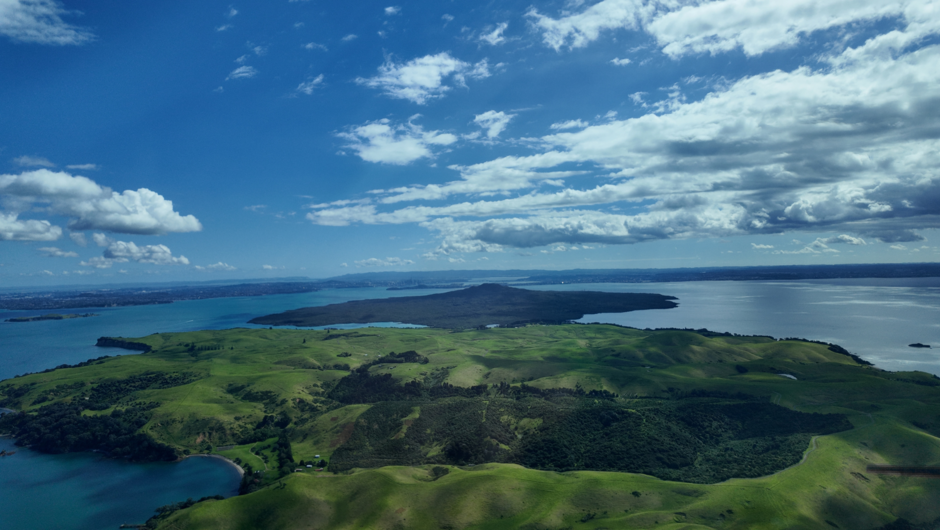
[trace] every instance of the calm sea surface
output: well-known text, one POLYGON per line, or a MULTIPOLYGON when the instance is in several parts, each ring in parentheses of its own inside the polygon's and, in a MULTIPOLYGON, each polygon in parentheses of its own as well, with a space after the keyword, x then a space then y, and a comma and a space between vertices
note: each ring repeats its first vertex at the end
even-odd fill
MULTIPOLYGON (((887 370, 920 370, 940 375, 940 278, 887 280, 872 279, 782 282, 692 282, 641 284, 589 284, 536 286, 532 289, 659 293, 678 297, 679 308, 616 314, 588 315, 582 322, 606 322, 641 328, 678 327, 786 337, 799 337, 836 343, 887 370), (916 342, 935 345, 933 349, 913 349, 906 345, 916 342)), ((238 475, 227 463, 196 457, 176 464, 127 464, 90 455, 43 455, 20 449, 15 456, 0 459, 1 528, 12 530, 42 528, 76 529, 115 528, 121 523, 143 523, 159 505, 215 494, 230 495, 237 489, 238 475)), ((245 323, 252 317, 303 307, 323 305, 359 299, 424 295, 442 291, 388 291, 378 288, 333 290, 291 295, 215 299, 136 307, 77 309, 68 312, 101 314, 92 318, 12 324, 0 322, 0 379, 106 355, 127 354, 124 350, 96 348, 94 344, 100 336, 142 337, 151 333, 254 326, 245 323)), ((34 311, 0 311, 0 319, 41 314, 34 311)), ((0 450, 13 448, 11 440, 0 439, 0 450)))

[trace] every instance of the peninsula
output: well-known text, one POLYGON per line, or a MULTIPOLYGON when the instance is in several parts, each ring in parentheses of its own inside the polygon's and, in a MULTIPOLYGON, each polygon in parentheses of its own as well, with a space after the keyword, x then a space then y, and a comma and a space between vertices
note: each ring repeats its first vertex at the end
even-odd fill
POLYGON ((92 451, 131 461, 171 461, 192 453, 224 456, 245 469, 239 497, 180 503, 161 511, 149 524, 157 529, 308 528, 313 520, 319 528, 655 528, 659 527, 734 528, 929 528, 939 514, 940 492, 926 477, 872 473, 867 466, 930 466, 940 462, 939 378, 920 372, 886 372, 862 363, 838 346, 804 340, 735 335, 698 330, 641 330, 608 325, 569 324, 474 330, 375 328, 343 331, 267 329, 208 330, 102 340, 103 345, 143 345, 146 353, 108 357, 0 382, 0 405, 21 411, 0 417, 0 433, 15 436, 18 445, 49 453, 92 451))
POLYGON ((614 313, 651 309, 667 309, 676 307, 675 297, 657 294, 592 292, 538 291, 514 288, 496 284, 484 284, 456 291, 423 296, 354 301, 318 307, 309 307, 251 319, 250 324, 309 327, 351 323, 401 322, 438 328, 467 329, 493 325, 512 327, 532 323, 561 323, 578 319, 587 314, 614 313))

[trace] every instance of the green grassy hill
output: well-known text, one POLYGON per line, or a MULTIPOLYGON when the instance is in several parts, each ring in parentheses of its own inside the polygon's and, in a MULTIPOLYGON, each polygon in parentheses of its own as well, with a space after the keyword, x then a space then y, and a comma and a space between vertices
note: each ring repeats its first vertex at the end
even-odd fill
MULTIPOLYGON (((236 330, 158 334, 134 340, 152 346, 151 352, 103 359, 0 382, 0 405, 36 414, 59 406, 76 426, 100 417, 125 430, 123 441, 142 433, 180 453, 209 452, 226 456, 262 473, 251 475, 253 493, 222 501, 206 501, 168 516, 161 528, 875 528, 901 517, 918 524, 940 518, 940 483, 929 479, 866 474, 866 464, 940 465, 940 381, 926 373, 892 373, 865 366, 823 344, 677 331, 645 331, 606 325, 567 325, 457 332, 434 329, 363 329, 342 331, 236 330), (795 412, 839 415, 848 430, 812 437, 819 430, 807 430, 795 453, 806 450, 805 462, 767 477, 737 478, 711 484, 671 481, 635 473, 528 469, 512 463, 513 440, 493 440, 508 463, 447 465, 448 437, 442 423, 426 423, 433 407, 476 406, 484 402, 486 411, 504 407, 499 419, 479 419, 518 435, 521 444, 550 435, 551 427, 578 416, 546 416, 512 411, 535 404, 546 409, 567 402, 572 410, 663 411, 653 422, 690 403, 720 406, 747 403, 776 404, 795 412), (408 466, 359 467, 354 444, 367 440, 370 448, 424 439, 408 429, 422 424, 439 439, 421 448, 419 459, 408 466), (390 375, 390 389, 417 388, 411 400, 352 403, 344 392, 356 375, 371 380, 390 375), (368 437, 370 426, 388 403, 399 403, 383 441, 368 437), (523 384, 532 389, 570 389, 566 395, 516 398, 497 394, 497 388, 524 389, 523 384), (332 460, 334 456, 348 464, 339 474, 305 468, 294 474, 296 461, 332 460), (276 443, 281 434, 289 439, 291 464, 276 443), (450 395, 434 398, 429 392, 444 388, 450 395), (464 396, 474 385, 485 394, 464 396)), ((751 453, 776 450, 742 434, 718 440, 751 453)), ((704 426, 687 430, 693 437, 711 429, 720 434, 729 428, 704 426)), ((43 430, 36 426, 31 435, 40 441, 43 430)), ((782 458, 778 468, 795 462, 782 458)), ((739 430, 755 422, 737 422, 739 430)), ((703 448, 695 459, 707 459, 703 448)))

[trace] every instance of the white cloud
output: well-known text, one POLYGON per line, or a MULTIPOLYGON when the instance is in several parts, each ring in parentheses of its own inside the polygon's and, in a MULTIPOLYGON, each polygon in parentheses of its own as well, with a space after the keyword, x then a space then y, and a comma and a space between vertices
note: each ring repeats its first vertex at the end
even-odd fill
POLYGON ((88 171, 97 170, 101 168, 96 164, 89 163, 87 164, 75 164, 67 165, 66 168, 74 170, 84 170, 88 171))
POLYGON ((12 160, 17 165, 23 167, 53 167, 56 165, 44 157, 42 157, 23 155, 12 160))
POLYGON ((544 43, 558 51, 566 45, 570 48, 583 47, 600 36, 600 31, 620 28, 637 29, 643 19, 656 9, 640 0, 603 0, 576 14, 572 14, 556 19, 541 14, 532 6, 526 14, 535 26, 542 31, 544 43))
POLYGON ((240 66, 231 72, 226 78, 226 80, 241 79, 247 79, 255 77, 259 73, 254 67, 250 66, 240 66))
POLYGON ((121 233, 142 234, 161 234, 169 232, 184 232, 199 231, 203 227, 193 215, 182 216, 173 210, 172 202, 146 188, 118 193, 85 177, 40 169, 15 175, 0 175, 0 196, 13 213, 1 214, 11 233, 24 230, 34 235, 24 239, 48 241, 61 237, 61 228, 52 226, 48 221, 17 221, 18 215, 36 205, 42 205, 41 210, 70 218, 68 226, 71 230, 102 230, 121 233), (20 222, 19 230, 13 227, 20 222))
POLYGON ((408 265, 415 263, 411 260, 398 258, 399 257, 390 257, 383 260, 375 258, 371 258, 364 260, 359 260, 353 263, 358 267, 388 267, 408 265))
POLYGON ((215 28, 217 32, 223 32, 228 30, 234 27, 234 25, 230 24, 224 24, 215 28))
POLYGON ((49 221, 41 220, 19 220, 17 213, 8 213, 0 212, 0 240, 15 241, 53 241, 60 238, 62 234, 62 228, 52 225, 49 221))
POLYGON ((550 129, 555 130, 561 130, 577 128, 581 129, 589 126, 590 124, 584 121, 578 119, 576 120, 567 120, 569 121, 555 123, 550 126, 550 129))
POLYGON ((227 17, 232 18, 239 14, 238 10, 233 7, 230 6, 229 10, 227 13, 227 17))
POLYGON ((485 59, 474 65, 451 57, 447 51, 436 55, 429 55, 414 59, 406 63, 395 63, 390 57, 379 69, 379 75, 371 78, 357 78, 356 82, 365 86, 380 89, 388 96, 400 99, 406 99, 418 104, 425 104, 428 100, 442 97, 452 87, 444 83, 450 78, 457 86, 465 86, 465 78, 479 79, 491 76, 485 59))
POLYGON ((169 248, 164 245, 148 245, 138 246, 132 242, 115 241, 107 247, 104 253, 105 258, 115 261, 135 261, 139 263, 146 263, 162 265, 173 264, 181 264, 185 265, 189 264, 189 260, 182 255, 177 257, 173 256, 169 248))
POLYGON ((632 62, 630 59, 626 58, 620 59, 622 58, 615 58, 610 61, 610 62, 615 65, 620 66, 625 66, 631 63, 632 62))
POLYGON ((164 245, 145 245, 139 246, 132 242, 117 241, 99 238, 100 234, 95 234, 95 239, 97 244, 108 243, 102 257, 95 257, 80 263, 81 265, 99 268, 110 268, 113 263, 123 263, 131 261, 159 265, 173 265, 177 264, 188 265, 190 261, 184 256, 173 256, 169 248, 164 245))
POLYGON ((296 89, 297 92, 302 93, 308 95, 312 95, 314 91, 317 87, 323 83, 324 78, 323 74, 321 74, 315 78, 306 81, 301 83, 296 89))
POLYGON ((933 38, 940 34, 940 18, 917 15, 911 8, 905 16, 906 26, 886 29, 856 47, 813 57, 813 65, 750 75, 709 87, 710 93, 689 102, 678 85, 666 88, 662 101, 640 93, 633 94, 637 103, 649 108, 646 114, 594 124, 574 120, 551 127, 554 133, 528 143, 543 151, 529 156, 505 157, 466 166, 449 166, 461 176, 455 181, 374 191, 374 202, 331 206, 307 215, 312 222, 329 225, 363 223, 416 224, 438 233, 441 243, 436 253, 481 252, 555 244, 628 244, 657 239, 805 232, 843 234, 817 240, 800 250, 774 252, 836 255, 836 244, 860 244, 873 239, 895 245, 924 239, 915 230, 940 227, 940 133, 940 108, 934 100, 940 84, 940 47, 933 38), (444 206, 387 207, 400 202, 441 200, 456 195, 469 197, 444 206), (627 204, 630 215, 611 212, 627 204), (565 182, 582 177, 580 188, 565 182))
POLYGON ((87 246, 87 242, 84 233, 80 232, 71 232, 69 235, 73 242, 82 247, 87 246))
POLYGON ((324 51, 328 51, 328 49, 325 45, 316 43, 314 42, 310 42, 302 46, 306 49, 310 50, 315 49, 319 49, 324 51))
POLYGON ((873 21, 902 14, 910 4, 924 3, 877 0, 789 0, 785 2, 757 2, 750 0, 721 0, 685 6, 678 10, 663 14, 650 22, 646 28, 656 39, 666 54, 676 57, 689 53, 718 53, 740 48, 749 56, 759 55, 767 51, 794 46, 805 36, 816 31, 864 21, 873 21))
POLYGON ((232 271, 237 270, 237 268, 221 261, 204 267, 202 266, 194 266, 195 269, 202 271, 232 271))
POLYGON ((100 247, 105 247, 109 245, 113 240, 102 233, 95 233, 91 236, 96 245, 100 247))
POLYGON ((56 247, 44 247, 36 249, 46 257, 78 257, 77 253, 73 251, 64 251, 56 247))
POLYGON ((356 39, 359 37, 355 34, 348 34, 341 39, 344 42, 348 42, 356 39))
POLYGON ((841 235, 835 236, 822 240, 823 243, 827 244, 847 244, 857 246, 861 246, 867 244, 865 240, 861 238, 851 236, 849 235, 843 234, 841 235))
POLYGON ((494 45, 498 45, 508 40, 503 36, 503 32, 508 28, 508 23, 504 22, 498 24, 491 32, 480 35, 479 40, 487 44, 494 45))
POLYGON ((399 14, 401 10, 401 6, 389 6, 384 9, 384 11, 385 15, 389 16, 399 14))
POLYGON ((456 18, 455 17, 449 14, 446 14, 442 15, 441 19, 445 21, 445 23, 448 23, 454 20, 456 18))
POLYGON ((773 245, 759 244, 751 243, 752 249, 761 250, 769 249, 773 249, 774 247, 773 245))
POLYGON ((405 124, 393 125, 387 118, 352 128, 347 131, 336 135, 348 141, 345 147, 354 151, 365 161, 401 165, 410 163, 421 158, 432 157, 431 146, 446 146, 458 141, 455 135, 438 131, 424 131, 422 127, 414 124, 410 121, 405 124))
POLYGON ((93 257, 86 261, 81 261, 79 265, 103 269, 112 267, 113 261, 106 258, 100 257, 93 257))
POLYGON ((474 122, 482 128, 486 130, 486 134, 488 138, 496 138, 505 129, 508 124, 516 115, 507 113, 500 111, 491 110, 475 116, 474 122))
POLYGON ((348 263, 344 262, 340 264, 340 266, 345 268, 348 267, 348 263))
POLYGON ((53 0, 0 0, 0 34, 18 42, 58 45, 81 45, 94 39, 94 35, 86 29, 70 25, 62 20, 61 15, 77 14, 77 12, 67 10, 61 7, 60 3, 53 0))
POLYGON ((705 53, 715 54, 740 49, 747 55, 754 56, 770 51, 794 46, 815 31, 864 24, 895 17, 905 17, 909 20, 937 17, 931 0, 896 1, 874 0, 789 0, 785 2, 763 2, 752 0, 722 0, 695 2, 682 2, 663 0, 603 0, 576 13, 566 12, 558 18, 550 18, 531 7, 526 16, 542 34, 545 44, 555 49, 583 47, 600 37, 602 32, 617 29, 642 30, 653 36, 665 54, 675 58, 688 54, 705 53))
POLYGON ((890 248, 897 250, 907 250, 907 248, 909 248, 902 244, 894 244, 896 245, 891 245, 890 248))
POLYGON ((264 264, 266 265, 262 265, 262 269, 265 270, 274 270, 276 267, 270 265, 264 264))

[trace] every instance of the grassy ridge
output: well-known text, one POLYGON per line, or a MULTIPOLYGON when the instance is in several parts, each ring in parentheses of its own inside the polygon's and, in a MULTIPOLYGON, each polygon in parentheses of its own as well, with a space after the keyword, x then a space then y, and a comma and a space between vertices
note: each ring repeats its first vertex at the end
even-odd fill
POLYGON ((458 332, 442 330, 364 329, 344 331, 237 330, 160 334, 132 340, 152 346, 149 353, 104 359, 90 365, 25 376, 0 383, 0 405, 29 411, 51 403, 83 401, 100 387, 112 389, 107 407, 84 414, 105 414, 136 402, 155 403, 149 422, 140 430, 183 452, 215 452, 270 471, 271 485, 247 496, 198 504, 171 517, 168 523, 187 528, 303 528, 318 520, 330 528, 376 527, 463 528, 665 527, 760 528, 816 527, 871 528, 900 517, 919 522, 940 518, 940 485, 921 478, 864 475, 868 463, 937 465, 940 455, 940 390, 934 377, 920 373, 891 373, 864 366, 820 344, 755 337, 709 337, 685 331, 642 331, 607 325, 568 325, 458 332), (805 463, 767 478, 735 479, 716 485, 675 483, 627 473, 542 472, 505 464, 457 468, 435 481, 425 467, 354 470, 348 475, 318 477, 310 470, 277 480, 270 438, 239 444, 240 439, 266 417, 286 418, 294 459, 312 460, 317 453, 327 459, 352 436, 356 422, 372 405, 336 403, 327 396, 341 378, 380 355, 414 350, 428 359, 427 363, 376 363, 367 368, 371 375, 389 374, 398 382, 436 378, 453 385, 505 384, 604 390, 632 398, 671 400, 693 390, 744 392, 798 411, 845 414, 855 427, 851 431, 820 437, 805 463), (187 374, 173 386, 141 389, 117 382, 147 373, 187 374))

